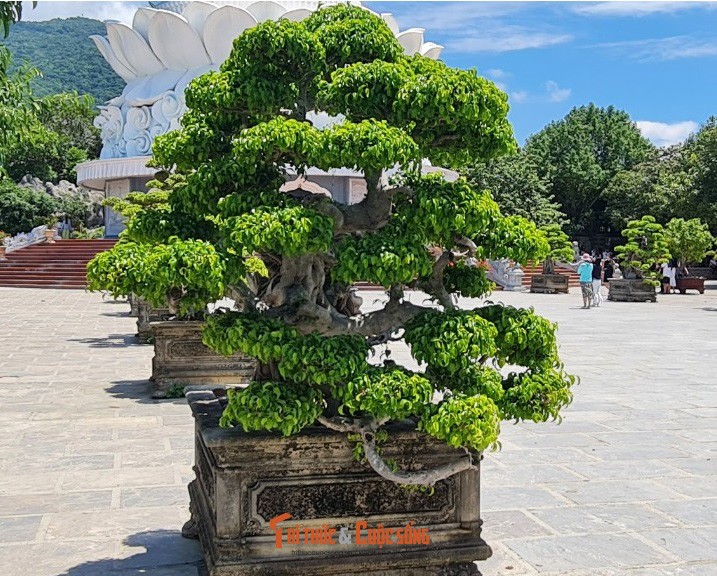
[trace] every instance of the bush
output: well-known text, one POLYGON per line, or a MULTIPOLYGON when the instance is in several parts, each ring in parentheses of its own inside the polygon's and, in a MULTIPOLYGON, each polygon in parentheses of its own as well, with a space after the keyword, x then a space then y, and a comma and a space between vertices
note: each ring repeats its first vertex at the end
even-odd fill
POLYGON ((57 201, 47 194, 25 187, 18 186, 9 180, 0 180, 0 229, 11 235, 27 232, 45 223, 58 208, 57 201))

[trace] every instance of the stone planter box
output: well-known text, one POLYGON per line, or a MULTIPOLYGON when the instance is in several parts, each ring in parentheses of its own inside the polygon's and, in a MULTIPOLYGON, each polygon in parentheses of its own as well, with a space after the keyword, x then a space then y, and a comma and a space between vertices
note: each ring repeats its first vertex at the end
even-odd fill
POLYGON ((165 307, 161 308, 156 308, 141 299, 137 298, 137 336, 141 343, 148 344, 152 342, 153 335, 150 326, 151 322, 156 322, 168 319, 172 315, 169 309, 165 307))
POLYGON ((531 286, 530 291, 533 293, 568 293, 569 289, 569 285, 568 276, 559 274, 539 274, 541 275, 536 275, 531 278, 531 286))
POLYGON ((704 294, 705 288, 704 284, 706 278, 700 277, 688 276, 690 277, 682 277, 677 279, 677 284, 676 288, 681 294, 685 294, 687 290, 697 290, 700 294, 704 294))
POLYGON ((127 298, 130 305, 130 310, 129 317, 139 317, 139 305, 140 299, 133 294, 129 294, 128 298, 127 298))
POLYGON ((614 301, 635 302, 642 302, 647 301, 656 302, 656 294, 655 287, 647 283, 641 279, 613 279, 609 282, 608 300, 614 301))
MULTIPOLYGON (((189 484, 191 518, 182 531, 186 537, 199 537, 209 576, 337 576, 341 575, 400 576, 465 576, 479 574, 473 561, 488 559, 492 551, 481 537, 479 470, 466 471, 436 484, 434 492, 409 491, 376 475, 367 465, 355 461, 347 435, 313 426, 290 438, 217 427, 224 403, 213 391, 191 391, 186 394, 195 419, 195 479, 189 484), (368 545, 368 528, 403 528, 412 521, 414 530, 427 528, 429 543, 368 545), (337 528, 332 543, 305 543, 305 529, 321 529, 337 528), (292 515, 280 524, 269 524, 283 514, 292 515), (277 532, 282 531, 278 548, 277 532)), ((400 467, 414 470, 433 467, 452 461, 463 453, 416 432, 409 421, 392 429, 390 442, 383 446, 383 456, 395 459, 400 467)))
POLYGON ((219 354, 203 344, 201 334, 203 322, 195 321, 165 321, 151 324, 154 341, 155 354, 152 363, 153 398, 165 398, 170 388, 180 386, 245 386, 251 381, 255 368, 255 361, 239 353, 228 357, 219 354))

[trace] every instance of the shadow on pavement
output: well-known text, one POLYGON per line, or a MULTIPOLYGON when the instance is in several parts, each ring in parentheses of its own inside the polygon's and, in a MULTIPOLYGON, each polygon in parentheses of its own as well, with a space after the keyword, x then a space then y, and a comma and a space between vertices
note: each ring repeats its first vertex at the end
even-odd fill
POLYGON ((124 540, 124 545, 141 550, 136 554, 120 559, 109 558, 91 561, 73 567, 57 576, 133 576, 137 575, 168 576, 198 576, 202 560, 198 542, 181 537, 180 532, 171 530, 156 530, 143 532, 132 535, 124 540))
POLYGON ((124 348, 132 346, 144 346, 134 335, 120 334, 110 334, 106 337, 71 339, 68 340, 72 342, 78 342, 83 344, 87 344, 91 347, 96 348, 124 348))
POLYGON ((137 401, 141 403, 152 404, 165 403, 186 404, 185 397, 156 399, 151 398, 152 390, 152 386, 149 380, 145 379, 143 380, 125 380, 112 382, 112 386, 105 389, 114 397, 120 399, 128 399, 137 401))

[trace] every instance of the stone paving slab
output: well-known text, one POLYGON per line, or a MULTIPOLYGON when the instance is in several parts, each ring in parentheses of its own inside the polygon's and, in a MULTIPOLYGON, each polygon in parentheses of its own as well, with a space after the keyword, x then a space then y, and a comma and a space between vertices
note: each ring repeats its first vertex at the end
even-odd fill
MULTIPOLYGON (((565 411, 563 423, 504 425, 501 452, 485 454, 482 493, 484 536, 494 549, 493 558, 479 564, 484 576, 717 576, 717 388, 713 367, 717 338, 717 285, 711 284, 704 295, 670 295, 653 304, 604 303, 599 309, 581 310, 580 295, 496 294, 493 299, 535 309, 560 325, 561 353, 568 369, 581 376, 574 403, 565 411)), ((0 457, 0 576, 197 576, 200 556, 196 543, 178 536, 183 521, 188 517, 186 484, 191 478, 193 421, 183 400, 152 400, 149 395, 152 349, 134 340, 135 320, 127 315, 129 305, 78 291, 0 288, 0 457)), ((394 346, 392 358, 412 364, 406 350, 394 346)), ((365 300, 368 307, 377 306, 382 294, 373 292, 365 300)), ((461 306, 475 306, 480 302, 467 300, 461 306)), ((424 296, 410 295, 418 303, 424 296)))

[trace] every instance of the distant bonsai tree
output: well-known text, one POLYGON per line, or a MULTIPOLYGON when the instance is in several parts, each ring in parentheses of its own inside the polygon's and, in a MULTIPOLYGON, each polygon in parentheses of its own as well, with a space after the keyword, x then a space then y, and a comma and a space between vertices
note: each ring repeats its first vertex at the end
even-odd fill
POLYGON ((631 278, 644 279, 647 283, 658 286, 661 272, 657 269, 657 265, 669 260, 671 256, 663 226, 657 222, 653 216, 644 216, 639 220, 634 220, 629 222, 627 227, 621 233, 627 240, 626 244, 616 247, 615 251, 625 278, 631 278))
POLYGON ((132 293, 156 302, 167 298, 179 313, 200 313, 206 304, 229 294, 239 310, 208 315, 203 342, 224 355, 240 351, 258 359, 254 381, 244 390, 232 390, 220 424, 292 435, 317 422, 357 440, 357 449, 381 476, 405 484, 429 484, 475 466, 474 453, 497 444, 501 419, 542 421, 559 416, 559 410, 570 402, 573 377, 565 373, 557 351, 554 324, 526 310, 496 304, 471 310, 457 309, 455 293, 478 298, 492 289, 482 267, 465 265, 467 260, 505 257, 522 262, 546 256, 549 247, 534 225, 522 218, 504 218, 489 194, 472 188, 465 180, 448 181, 439 174, 421 174, 422 158, 446 166, 460 166, 472 159, 488 159, 515 149, 505 94, 473 71, 458 70, 420 56, 407 57, 383 20, 357 7, 342 5, 319 10, 302 22, 266 22, 241 34, 221 69, 194 80, 186 91, 187 110, 180 129, 156 139, 153 164, 176 173, 160 176, 146 206, 137 196, 120 208, 131 213, 120 243, 88 265, 92 288, 132 293), (389 422, 412 419, 421 431, 465 451, 465 456, 439 469, 405 472, 382 460, 378 444, 385 439, 389 422), (309 166, 327 170, 348 166, 364 174, 368 192, 361 202, 348 206, 299 188, 288 194, 278 190, 292 174, 305 174, 309 166), (417 373, 389 362, 369 364, 372 350, 399 339, 410 345, 413 357, 427 367, 417 373), (364 314, 352 287, 358 280, 382 285, 389 295, 384 307, 364 314), (434 304, 420 306, 403 297, 405 288, 424 290, 434 304), (336 124, 320 129, 312 124, 313 110, 336 117, 336 124), (387 175, 397 165, 402 173, 390 182, 387 175), (498 370, 504 365, 521 367, 506 375, 498 370))
POLYGON ((699 263, 707 256, 713 254, 711 250, 714 240, 707 225, 697 218, 686 220, 679 218, 675 218, 669 221, 665 230, 668 248, 672 256, 677 259, 678 267, 682 272, 686 272, 688 263, 699 263))
POLYGON ((544 259, 542 272, 546 275, 549 274, 554 274, 554 267, 555 261, 561 261, 567 263, 571 263, 574 259, 574 252, 569 237, 561 228, 558 224, 551 224, 540 227, 540 230, 545 236, 550 248, 548 256, 544 259))

